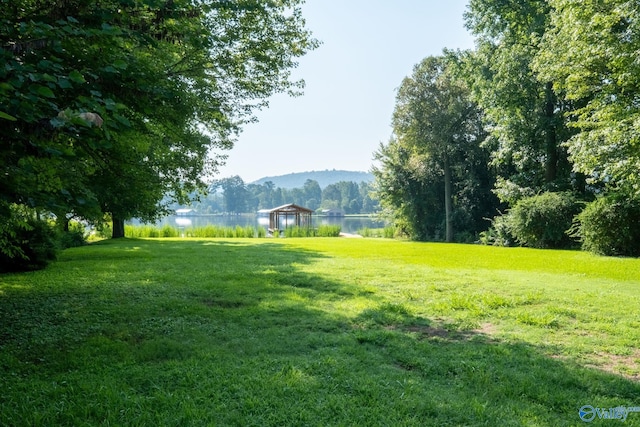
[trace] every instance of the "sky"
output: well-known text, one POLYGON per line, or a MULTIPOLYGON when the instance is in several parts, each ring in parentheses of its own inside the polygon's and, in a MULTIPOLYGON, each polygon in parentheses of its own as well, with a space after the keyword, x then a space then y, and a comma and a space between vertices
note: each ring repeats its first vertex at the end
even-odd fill
POLYGON ((375 151, 392 136, 391 117, 394 109, 396 92, 403 78, 411 74, 414 66, 427 56, 441 54, 443 49, 470 49, 474 47, 473 38, 464 27, 463 16, 469 0, 307 0, 302 9, 308 28, 322 44, 299 60, 299 64, 292 74, 293 80, 304 79, 306 85, 303 96, 293 98, 283 94, 270 98, 269 107, 256 113, 259 122, 246 125, 232 150, 227 151, 227 164, 219 169, 218 179, 238 175, 247 183, 266 177, 298 172, 330 170, 370 171, 375 151))

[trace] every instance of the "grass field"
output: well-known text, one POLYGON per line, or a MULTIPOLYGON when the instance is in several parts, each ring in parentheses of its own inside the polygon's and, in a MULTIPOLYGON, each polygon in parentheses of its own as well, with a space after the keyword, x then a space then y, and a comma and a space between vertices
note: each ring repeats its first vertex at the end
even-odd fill
MULTIPOLYGON (((640 407, 640 260, 598 257, 580 252, 419 243, 377 239, 284 239, 170 239, 106 241, 65 251, 46 271, 0 277, 0 425, 265 426, 301 425, 426 426, 466 425, 559 426, 585 425, 577 413, 584 404, 597 408, 640 407)), ((640 413, 629 413, 624 425, 640 425, 640 413)), ((596 417, 590 425, 617 425, 620 421, 596 417)))

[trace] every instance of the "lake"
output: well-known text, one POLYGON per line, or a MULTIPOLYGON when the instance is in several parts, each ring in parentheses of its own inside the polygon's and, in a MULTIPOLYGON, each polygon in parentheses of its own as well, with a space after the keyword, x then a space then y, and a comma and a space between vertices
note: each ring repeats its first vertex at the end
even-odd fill
MULTIPOLYGON (((169 225, 180 228, 201 227, 212 225, 223 227, 248 226, 268 228, 269 224, 269 217, 248 214, 248 215, 193 215, 186 216, 174 215, 166 217, 155 224, 159 226, 169 225)), ((364 216, 334 217, 326 217, 313 215, 312 218, 314 228, 323 225, 341 225, 341 232, 350 233, 355 233, 364 228, 384 228, 384 222, 378 221, 373 218, 364 216)), ((130 222, 136 226, 140 222, 135 220, 130 222)))

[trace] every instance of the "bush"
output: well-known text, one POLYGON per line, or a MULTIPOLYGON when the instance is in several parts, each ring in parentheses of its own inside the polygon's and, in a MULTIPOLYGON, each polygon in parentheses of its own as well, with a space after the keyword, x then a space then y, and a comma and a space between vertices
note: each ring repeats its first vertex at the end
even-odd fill
POLYGON ((3 212, 0 228, 0 272, 8 272, 37 270, 45 268, 49 263, 56 258, 58 245, 55 229, 46 221, 37 219, 34 212, 22 206, 12 205, 7 211, 3 212))
MULTIPOLYGON (((105 223, 100 223, 96 225, 96 233, 97 238, 102 239, 110 239, 112 236, 112 224, 109 222, 103 222, 105 223)), ((126 229, 126 224, 125 226, 125 231, 126 229)), ((126 230, 125 233, 126 235, 126 230)))
POLYGON ((498 216, 491 219, 491 227, 487 230, 480 233, 479 243, 486 245, 497 246, 511 246, 516 238, 512 235, 509 223, 510 219, 508 215, 501 215, 498 216))
POLYGON ((61 249, 65 249, 69 248, 82 246, 87 243, 88 235, 84 225, 82 223, 75 221, 69 223, 69 231, 62 231, 58 238, 61 249))
POLYGON ((640 256, 640 198, 626 197, 622 194, 610 194, 589 203, 586 207, 577 217, 578 222, 576 235, 581 239, 583 249, 599 254, 613 256, 640 256))
POLYGON ((573 219, 580 211, 581 205, 573 194, 568 192, 556 193, 549 192, 520 200, 508 213, 508 226, 510 232, 520 244, 537 248, 567 248, 576 245, 576 241, 570 237, 568 233, 573 223, 573 219))

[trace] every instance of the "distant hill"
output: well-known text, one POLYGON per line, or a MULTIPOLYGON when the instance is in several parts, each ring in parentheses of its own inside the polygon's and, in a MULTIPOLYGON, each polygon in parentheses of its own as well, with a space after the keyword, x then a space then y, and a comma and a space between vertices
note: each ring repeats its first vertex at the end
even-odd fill
POLYGON ((279 176, 265 177, 258 180, 252 183, 261 185, 268 181, 273 182, 276 187, 289 189, 296 188, 301 188, 308 179, 317 181, 321 188, 323 189, 329 185, 342 181, 352 181, 358 183, 363 182, 373 182, 374 178, 372 174, 365 172, 337 170, 326 170, 324 171, 313 171, 309 172, 293 173, 279 176))

